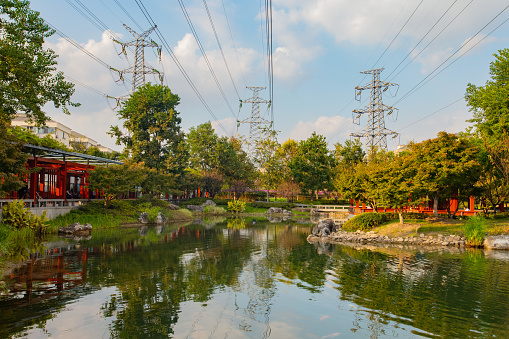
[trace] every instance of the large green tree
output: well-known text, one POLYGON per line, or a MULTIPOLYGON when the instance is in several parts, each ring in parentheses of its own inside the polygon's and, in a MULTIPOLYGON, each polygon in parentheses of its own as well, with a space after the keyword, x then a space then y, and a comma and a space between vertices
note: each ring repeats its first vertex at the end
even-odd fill
POLYGON ((258 169, 258 175, 260 182, 267 192, 266 197, 268 202, 270 198, 269 192, 271 188, 276 188, 280 182, 281 177, 280 174, 283 168, 282 159, 278 156, 277 151, 279 149, 280 145, 277 140, 277 131, 269 127, 262 128, 262 137, 257 142, 255 146, 254 160, 258 169))
POLYGON ((22 174, 26 173, 26 169, 25 165, 28 155, 22 152, 23 147, 21 142, 13 135, 7 132, 9 123, 4 117, 0 117, 0 199, 12 191, 16 191, 24 186, 25 184, 22 180, 22 174))
POLYGON ((188 162, 189 155, 184 133, 181 128, 181 119, 175 108, 179 103, 180 99, 177 95, 172 93, 168 87, 161 85, 153 85, 149 83, 137 89, 123 105, 117 114, 123 122, 123 126, 127 133, 123 133, 118 126, 112 126, 110 134, 117 138, 117 144, 122 144, 135 162, 144 162, 147 167, 174 174, 182 174, 188 162))
POLYGON ((190 153, 190 163, 192 168, 203 170, 208 170, 215 169, 217 166, 215 156, 217 143, 219 139, 210 122, 203 123, 195 127, 191 127, 187 136, 187 141, 190 153))
POLYGON ((473 84, 469 84, 466 91, 466 99, 471 112, 473 113, 473 118, 469 121, 474 123, 475 131, 491 146, 496 146, 505 134, 509 132, 509 49, 504 49, 494 56, 496 60, 490 63, 490 71, 491 79, 486 82, 485 86, 477 86, 473 84))
POLYGON ((414 178, 414 184, 419 185, 420 190, 434 201, 433 210, 433 215, 438 216, 438 208, 439 200, 445 196, 451 196, 460 191, 465 191, 471 189, 478 180, 480 173, 480 167, 477 156, 478 150, 467 138, 461 138, 453 134, 444 132, 440 132, 436 138, 423 141, 423 142, 410 145, 410 154, 413 159, 409 164, 415 167, 416 171, 414 178))
POLYGON ((332 183, 334 162, 334 158, 330 153, 327 147, 327 143, 325 137, 313 133, 307 140, 303 140, 299 142, 297 154, 290 162, 289 166, 294 180, 299 183, 300 187, 304 190, 308 191, 311 195, 311 199, 315 198, 319 190, 330 189, 333 187, 332 183))
POLYGON ((64 81, 63 72, 56 72, 57 56, 52 50, 43 48, 44 40, 54 33, 39 15, 39 13, 29 8, 29 1, 15 0, 0 0, 0 114, 7 120, 11 120, 17 112, 22 112, 39 125, 43 125, 48 118, 41 108, 47 103, 52 102, 56 108, 62 107, 64 112, 68 113, 67 105, 74 106, 79 105, 71 102, 71 96, 74 92, 74 84, 64 81))

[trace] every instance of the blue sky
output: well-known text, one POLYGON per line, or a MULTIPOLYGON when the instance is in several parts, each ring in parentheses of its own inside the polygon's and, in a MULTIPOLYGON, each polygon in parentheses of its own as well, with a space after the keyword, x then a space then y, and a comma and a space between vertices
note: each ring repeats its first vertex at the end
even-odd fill
MULTIPOLYGON (((466 128, 471 114, 462 98, 468 83, 483 85, 489 78, 489 64, 498 50, 508 47, 509 31, 509 10, 507 1, 501 0, 273 0, 274 119, 280 142, 292 138, 297 140, 306 139, 315 131, 325 136, 331 147, 350 138, 350 134, 366 128, 367 116, 360 117, 360 125, 352 124, 352 110, 365 107, 369 93, 362 93, 361 103, 354 100, 354 86, 366 84, 372 80, 359 72, 375 68, 386 68, 381 74, 382 80, 398 84, 384 94, 384 103, 399 108, 399 113, 386 118, 386 128, 401 134, 397 139, 388 139, 388 149, 395 149, 396 145, 435 137, 439 131, 458 132, 466 128), (404 96, 423 80, 424 85, 409 95, 404 96)), ((264 33, 264 1, 206 0, 233 82, 224 63, 202 0, 182 0, 232 111, 228 107, 209 70, 187 23, 178 0, 138 0, 147 10, 190 78, 219 122, 214 119, 193 91, 164 48, 160 63, 157 54, 147 48, 145 54, 149 65, 165 72, 165 82, 182 100, 178 108, 184 130, 210 120, 219 134, 224 134, 219 124, 230 134, 248 134, 247 125, 236 130, 236 115, 242 120, 250 116, 250 105, 244 104, 239 113, 239 99, 248 99, 252 93, 244 86, 267 86, 266 37, 264 33)), ((32 0, 31 7, 40 12, 43 18, 105 63, 117 69, 128 68, 129 62, 117 54, 121 48, 111 40, 112 34, 127 42, 133 38, 123 26, 123 22, 138 32, 151 26, 134 0, 32 0), (75 8, 101 20, 94 25, 75 8), (129 16, 116 3, 122 4, 129 16)), ((74 100, 81 103, 81 107, 71 110, 70 117, 51 107, 47 107, 48 114, 53 118, 109 147, 120 149, 106 134, 110 125, 118 124, 114 101, 77 84, 74 100)), ((46 42, 59 56, 57 67, 70 77, 111 96, 121 95, 130 89, 130 78, 126 76, 125 84, 116 81, 118 76, 56 34, 46 42)), ((156 43, 162 43, 156 34, 150 36, 156 43)), ((269 98, 268 90, 260 92, 262 97, 269 98)), ((133 54, 128 50, 128 60, 133 61, 133 54)), ((147 81, 155 82, 154 76, 147 76, 147 81)))

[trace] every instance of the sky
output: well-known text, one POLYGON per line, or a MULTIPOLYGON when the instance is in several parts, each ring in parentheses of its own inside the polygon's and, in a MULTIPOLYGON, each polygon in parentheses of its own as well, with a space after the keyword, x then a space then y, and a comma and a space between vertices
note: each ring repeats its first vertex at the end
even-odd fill
MULTIPOLYGON (((398 109, 385 118, 385 127, 399 135, 387 138, 388 150, 394 150, 397 146, 433 138, 441 131, 456 133, 469 128, 472 115, 463 97, 468 83, 483 86, 489 78, 489 66, 498 50, 509 47, 509 4, 503 0, 272 0, 273 117, 279 141, 308 139, 314 131, 325 137, 330 148, 351 138, 351 133, 362 133, 367 128, 368 114, 356 119, 352 112, 369 104, 369 90, 363 90, 357 102, 355 87, 369 84, 373 77, 360 72, 383 68, 379 79, 392 84, 382 95, 383 103, 398 109)), ((254 94, 247 86, 268 87, 267 39, 265 25, 265 1, 204 0, 31 0, 31 7, 60 32, 80 45, 79 49, 57 34, 47 39, 46 46, 58 54, 58 69, 77 83, 73 100, 82 104, 67 116, 50 105, 44 108, 50 117, 110 148, 122 150, 107 133, 112 125, 122 125, 117 116, 116 101, 105 96, 121 96, 131 90, 131 74, 123 74, 123 82, 113 70, 129 68, 134 59, 134 48, 126 48, 127 57, 123 55, 121 45, 113 40, 128 42, 134 39, 124 25, 139 33, 152 28, 149 19, 158 26, 149 38, 163 47, 160 58, 156 48, 144 48, 146 64, 164 73, 164 84, 180 97, 179 111, 184 131, 210 120, 218 135, 249 135, 248 123, 237 127, 236 121, 251 118, 251 104, 244 103, 239 110, 239 100, 248 100, 254 94), (187 76, 176 66, 175 57, 187 76), (184 7, 193 29, 187 24, 184 7), (202 53, 193 31, 207 56, 202 53), (139 6, 149 12, 146 17, 139 6)), ((262 103, 260 110, 263 118, 270 119, 270 109, 262 103)), ((158 83, 159 78, 147 74, 146 82, 158 83)), ((268 88, 260 92, 260 97, 269 100, 268 88)))

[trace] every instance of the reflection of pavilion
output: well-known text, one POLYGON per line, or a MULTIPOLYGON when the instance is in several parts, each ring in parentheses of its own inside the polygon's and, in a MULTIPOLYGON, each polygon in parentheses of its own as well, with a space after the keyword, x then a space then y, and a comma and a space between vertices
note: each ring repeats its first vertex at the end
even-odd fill
MULTIPOLYGON (((57 296, 60 292, 71 289, 83 283, 86 277, 86 266, 88 255, 87 249, 80 249, 74 248, 69 250, 69 247, 56 247, 46 250, 44 254, 39 254, 31 255, 30 259, 25 261, 22 266, 13 270, 9 277, 11 281, 10 294, 14 294, 23 295, 23 300, 27 301, 29 304, 34 303, 57 296)), ((23 304, 17 307, 24 306, 23 304)))

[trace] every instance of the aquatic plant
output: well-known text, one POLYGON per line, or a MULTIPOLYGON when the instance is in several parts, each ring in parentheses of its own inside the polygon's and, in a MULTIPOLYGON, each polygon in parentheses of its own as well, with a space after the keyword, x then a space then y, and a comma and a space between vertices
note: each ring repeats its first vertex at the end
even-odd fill
POLYGON ((486 221, 484 217, 480 216, 474 216, 476 217, 469 218, 466 222, 462 227, 466 240, 467 245, 475 247, 479 247, 483 245, 485 236, 487 231, 486 221))

